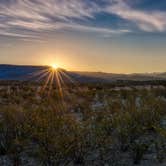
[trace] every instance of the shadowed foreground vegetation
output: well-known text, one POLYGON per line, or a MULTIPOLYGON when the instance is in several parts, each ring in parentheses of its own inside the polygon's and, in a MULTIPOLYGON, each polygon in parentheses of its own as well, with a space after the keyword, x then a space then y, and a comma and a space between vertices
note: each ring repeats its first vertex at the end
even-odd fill
POLYGON ((104 166, 120 165, 125 166, 136 165, 166 165, 166 87, 139 87, 111 88, 108 86, 82 86, 74 88, 66 88, 62 89, 63 95, 54 87, 50 92, 48 88, 44 90, 38 85, 17 85, 7 86, 1 86, 0 91, 0 166, 6 166, 11 165, 18 166, 22 165, 29 166, 37 166, 43 165, 50 166, 69 165, 104 166))

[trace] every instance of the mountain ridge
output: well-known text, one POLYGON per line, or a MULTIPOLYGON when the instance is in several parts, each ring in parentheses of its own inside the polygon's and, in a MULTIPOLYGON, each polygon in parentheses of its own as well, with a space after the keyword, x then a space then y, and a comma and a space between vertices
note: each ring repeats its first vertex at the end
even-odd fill
MULTIPOLYGON (((114 73, 97 72, 85 71, 69 71, 62 68, 59 68, 57 69, 58 73, 64 73, 75 80, 75 79, 80 82, 110 82, 120 80, 136 80, 140 81, 153 80, 166 80, 166 72, 162 72, 144 73, 138 73, 126 74, 118 73, 120 74, 114 73)), ((52 67, 48 66, 44 66, 40 65, 39 66, 31 65, 15 65, 5 64, 1 64, 0 67, 0 80, 34 80, 35 76, 38 77, 36 74, 45 70, 48 70, 52 67)))

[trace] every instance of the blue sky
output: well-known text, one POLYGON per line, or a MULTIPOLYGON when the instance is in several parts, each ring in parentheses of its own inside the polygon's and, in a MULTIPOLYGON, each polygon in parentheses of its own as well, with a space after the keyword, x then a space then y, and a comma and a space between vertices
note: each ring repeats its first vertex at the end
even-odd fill
POLYGON ((166 41, 166 1, 162 0, 46 0, 0 0, 0 50, 1 48, 0 59, 0 63, 25 64, 49 64, 56 60, 64 67, 74 70, 100 70, 110 72, 142 72, 165 71, 163 62, 166 58, 164 54, 166 41), (124 63, 120 62, 124 57, 124 63), (142 63, 139 66, 136 62, 142 63), (152 63, 148 62, 152 60, 152 63))

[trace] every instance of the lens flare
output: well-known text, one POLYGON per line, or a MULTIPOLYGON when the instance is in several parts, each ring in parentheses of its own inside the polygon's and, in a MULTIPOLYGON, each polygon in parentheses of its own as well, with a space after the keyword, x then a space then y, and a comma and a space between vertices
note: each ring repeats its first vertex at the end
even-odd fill
POLYGON ((53 64, 51 65, 52 69, 56 70, 58 67, 58 65, 57 64, 53 64))
MULTIPOLYGON (((28 78, 29 80, 33 80, 39 82, 41 87, 40 88, 40 93, 42 93, 48 95, 48 97, 55 94, 56 92, 56 96, 57 96, 62 107, 64 107, 66 106, 65 101, 65 99, 69 99, 67 101, 71 99, 71 97, 68 92, 68 85, 71 85, 77 88, 77 81, 73 79, 69 72, 63 69, 59 68, 60 67, 56 65, 58 64, 54 64, 52 65, 39 68, 39 70, 30 74, 28 78)), ((38 91, 37 93, 39 93, 38 91)))

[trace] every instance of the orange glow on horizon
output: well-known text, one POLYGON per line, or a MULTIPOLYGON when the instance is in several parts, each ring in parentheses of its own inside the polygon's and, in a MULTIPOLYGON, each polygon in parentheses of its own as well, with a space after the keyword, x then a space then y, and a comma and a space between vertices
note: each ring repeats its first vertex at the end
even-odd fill
POLYGON ((51 65, 52 69, 56 70, 58 67, 58 65, 57 64, 53 64, 51 65))

